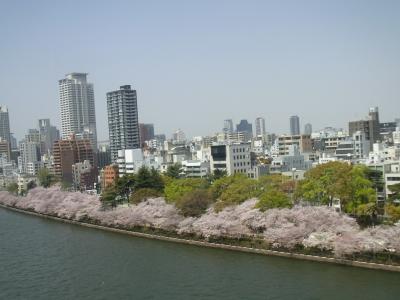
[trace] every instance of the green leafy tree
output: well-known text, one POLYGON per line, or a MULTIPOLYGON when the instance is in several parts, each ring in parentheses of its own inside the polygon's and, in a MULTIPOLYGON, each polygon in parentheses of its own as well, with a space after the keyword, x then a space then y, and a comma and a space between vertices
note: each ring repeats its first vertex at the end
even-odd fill
POLYGON ((47 168, 43 168, 39 170, 37 176, 39 183, 39 185, 45 188, 47 188, 56 183, 57 181, 54 175, 50 173, 50 172, 47 168))
POLYGON ((142 188, 134 191, 131 195, 129 201, 130 203, 137 204, 148 199, 153 198, 161 197, 163 195, 162 194, 159 190, 148 188, 142 188))
POLYGON ((392 223, 396 223, 396 222, 400 221, 400 206, 398 206, 391 204, 387 204, 386 207, 386 213, 389 218, 389 219, 392 223))
POLYGON ((182 167, 180 163, 176 163, 169 166, 168 167, 166 172, 166 176, 176 179, 180 178, 180 174, 181 170, 182 167))
POLYGON ((208 175, 207 178, 210 183, 212 183, 219 179, 220 179, 227 176, 227 171, 225 170, 215 169, 213 173, 208 175))
POLYGON ((207 180, 200 178, 183 178, 179 179, 167 180, 164 192, 165 197, 168 202, 176 202, 186 194, 196 189, 205 189, 209 186, 207 180))
MULTIPOLYGON (((357 214, 357 210, 359 206, 364 205, 368 205, 364 207, 369 207, 370 211, 373 207, 377 211, 376 200, 376 191, 373 187, 373 182, 367 178, 368 168, 364 166, 358 165, 359 166, 354 166, 350 172, 350 181, 348 193, 345 198, 344 207, 346 212, 353 213, 357 214)), ((373 220, 374 216, 370 215, 372 222, 373 220)))
POLYGON ((356 213, 357 219, 359 223, 366 226, 371 225, 373 225, 377 223, 378 211, 378 207, 376 203, 372 202, 369 203, 361 204, 356 207, 356 213))
POLYGON ((308 171, 305 175, 305 179, 298 184, 296 191, 296 196, 304 200, 315 203, 332 205, 334 199, 340 199, 342 208, 347 212, 356 213, 356 210, 359 205, 368 203, 376 200, 376 193, 372 186, 373 186, 367 175, 368 169, 363 166, 352 166, 343 162, 330 162, 318 166, 308 171))
POLYGON ((189 217, 197 217, 204 213, 212 202, 212 197, 210 191, 203 189, 195 189, 185 194, 180 198, 176 202, 176 206, 181 212, 184 216, 189 217))
POLYGON ((100 197, 100 199, 102 202, 104 207, 116 207, 118 194, 115 186, 111 186, 105 189, 104 189, 100 197))
POLYGON ((7 191, 12 194, 17 195, 18 195, 18 184, 15 182, 10 183, 7 187, 7 191))
POLYGON ((136 176, 132 174, 128 174, 118 178, 114 184, 113 187, 115 191, 116 195, 123 199, 128 200, 131 193, 136 183, 136 176))
POLYGON ((215 205, 215 210, 220 210, 228 206, 241 203, 248 199, 256 197, 260 194, 260 190, 257 181, 253 179, 250 179, 243 175, 235 175, 217 180, 214 184, 211 191, 213 196, 218 201, 215 205))
POLYGON ((288 208, 292 207, 292 203, 286 193, 284 193, 276 188, 269 188, 259 196, 259 201, 256 206, 258 208, 263 211, 273 208, 288 208))
POLYGON ((389 200, 392 201, 397 199, 400 200, 400 183, 396 183, 398 184, 388 185, 388 189, 390 190, 391 194, 389 196, 389 200))
POLYGON ((158 171, 154 169, 155 168, 150 169, 144 166, 143 165, 138 171, 136 175, 136 179, 134 185, 135 189, 144 189, 142 188, 152 189, 156 190, 160 192, 162 191, 164 187, 164 183, 162 178, 158 171))

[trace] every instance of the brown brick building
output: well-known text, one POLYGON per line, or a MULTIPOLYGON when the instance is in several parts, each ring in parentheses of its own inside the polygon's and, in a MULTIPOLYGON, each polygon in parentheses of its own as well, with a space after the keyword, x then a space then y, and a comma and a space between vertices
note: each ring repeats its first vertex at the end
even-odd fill
POLYGON ((95 167, 95 159, 91 143, 89 139, 76 139, 72 136, 70 140, 61 140, 55 141, 53 146, 54 166, 54 172, 57 177, 63 181, 71 183, 73 182, 73 178, 72 165, 87 160, 89 161, 91 165, 95 167))
POLYGON ((104 167, 102 177, 101 188, 104 189, 110 186, 115 183, 115 182, 119 176, 119 172, 118 165, 109 165, 104 167))

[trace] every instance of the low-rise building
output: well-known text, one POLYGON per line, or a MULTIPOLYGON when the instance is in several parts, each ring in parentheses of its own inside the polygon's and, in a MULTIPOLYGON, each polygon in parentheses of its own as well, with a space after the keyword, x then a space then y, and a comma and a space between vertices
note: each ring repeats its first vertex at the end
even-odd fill
POLYGON ((102 189, 105 189, 111 186, 115 183, 119 176, 119 169, 118 165, 114 164, 113 165, 109 165, 104 167, 102 171, 102 175, 101 186, 102 189))
POLYGON ((200 161, 201 160, 189 160, 185 161, 182 161, 182 167, 181 172, 184 177, 193 178, 201 178, 206 177, 209 173, 209 163, 200 161))
POLYGON ((97 167, 92 166, 88 160, 84 160, 83 162, 79 162, 72 165, 73 187, 74 190, 79 191, 91 190, 95 188, 95 184, 97 181, 97 167))
POLYGON ((311 136, 309 135, 282 135, 278 137, 278 141, 279 153, 280 156, 289 155, 289 150, 290 146, 295 145, 297 145, 298 148, 301 153, 310 152, 312 152, 312 143, 311 136))

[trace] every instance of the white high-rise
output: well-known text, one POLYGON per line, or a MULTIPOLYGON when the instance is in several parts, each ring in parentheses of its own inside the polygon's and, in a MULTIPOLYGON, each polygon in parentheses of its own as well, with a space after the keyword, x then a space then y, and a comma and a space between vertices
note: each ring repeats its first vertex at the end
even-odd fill
POLYGON ((89 138, 95 150, 97 147, 96 116, 95 115, 95 105, 93 88, 93 84, 87 82, 87 73, 71 73, 66 75, 66 78, 59 80, 59 89, 60 97, 61 115, 62 137, 64 139, 68 138, 71 134, 75 134, 79 138, 89 138))
POLYGON ((255 121, 256 129, 256 136, 264 136, 266 133, 265 123, 265 119, 261 117, 257 117, 255 121))
POLYGON ((224 125, 223 132, 229 134, 229 133, 233 133, 234 129, 233 128, 233 123, 232 119, 227 119, 225 120, 224 121, 224 125))

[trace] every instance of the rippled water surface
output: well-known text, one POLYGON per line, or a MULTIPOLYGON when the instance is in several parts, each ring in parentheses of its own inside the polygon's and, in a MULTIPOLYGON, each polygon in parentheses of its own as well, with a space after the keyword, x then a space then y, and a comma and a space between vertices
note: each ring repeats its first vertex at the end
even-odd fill
POLYGON ((383 299, 400 299, 400 273, 369 270, 289 259, 234 252, 223 250, 202 248, 139 238, 71 225, 43 219, 10 211, 0 208, 0 299, 383 299))

